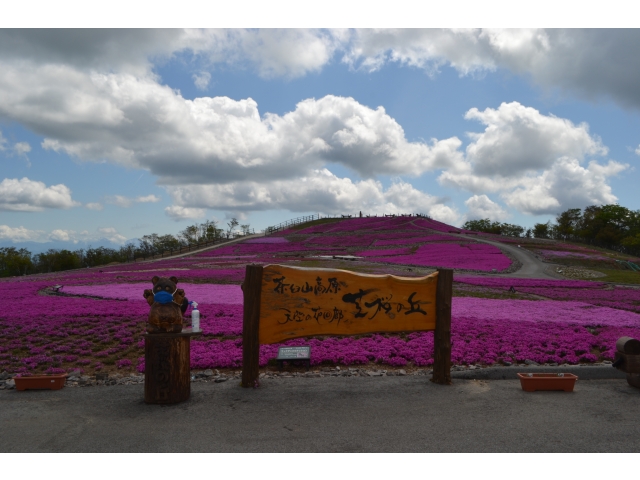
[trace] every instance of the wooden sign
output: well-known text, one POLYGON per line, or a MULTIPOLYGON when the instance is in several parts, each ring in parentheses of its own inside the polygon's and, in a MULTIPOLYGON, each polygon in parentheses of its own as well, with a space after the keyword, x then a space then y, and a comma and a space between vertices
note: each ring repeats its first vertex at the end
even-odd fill
POLYGON ((244 284, 243 357, 242 386, 258 386, 259 345, 274 343, 295 338, 322 335, 350 335, 379 332, 425 331, 434 330, 434 353, 433 382, 446 384, 450 383, 450 326, 453 271, 442 269, 431 275, 419 278, 358 274, 344 270, 322 269, 310 269, 277 265, 247 265, 244 284))
POLYGON ((436 321, 435 299, 436 295, 437 273, 421 278, 407 278, 388 275, 364 275, 343 270, 315 269, 270 265, 263 267, 261 291, 259 338, 260 344, 269 344, 295 338, 322 335, 351 335, 375 332, 393 332, 434 330, 436 321))

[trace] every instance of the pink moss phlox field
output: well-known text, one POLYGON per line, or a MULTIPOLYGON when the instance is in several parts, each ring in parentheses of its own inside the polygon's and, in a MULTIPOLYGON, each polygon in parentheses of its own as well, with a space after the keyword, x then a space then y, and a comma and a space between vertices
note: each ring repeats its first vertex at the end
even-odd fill
POLYGON ((127 283, 145 281, 150 281, 153 276, 177 276, 181 281, 196 280, 200 281, 207 280, 215 283, 223 281, 230 282, 241 282, 244 277, 245 269, 243 263, 242 268, 229 268, 226 261, 216 265, 201 262, 209 260, 196 257, 181 257, 153 262, 128 263, 113 266, 88 269, 80 269, 35 276, 38 280, 45 280, 55 284, 80 284, 127 283))
MULTIPOLYGON (((0 324, 3 334, 0 344, 0 371, 6 369, 19 373, 26 373, 47 368, 59 368, 64 363, 69 370, 92 364, 96 358, 101 359, 99 369, 106 363, 121 369, 131 367, 130 356, 138 357, 142 350, 141 337, 150 307, 142 297, 140 287, 147 285, 135 285, 135 293, 140 295, 140 300, 98 300, 91 298, 41 295, 37 293, 49 286, 49 282, 17 282, 2 282, 5 292, 20 305, 28 305, 29 309, 15 309, 0 318, 0 324)), ((218 300, 221 294, 225 294, 235 304, 207 303, 199 307, 202 316, 201 325, 205 336, 217 335, 240 336, 242 331, 242 316, 241 291, 238 285, 195 285, 191 287, 204 287, 203 298, 207 292, 211 299, 218 300), (222 289, 215 293, 215 288, 222 289)), ((90 293, 108 294, 108 286, 99 286, 90 293)))
POLYGON ((442 223, 432 219, 417 219, 414 223, 417 227, 424 228, 428 228, 433 230, 440 231, 448 233, 464 233, 464 230, 442 223))
POLYGON ((640 290, 633 288, 628 288, 616 286, 614 288, 598 289, 559 289, 544 287, 521 287, 520 291, 553 299, 571 301, 578 301, 595 305, 630 311, 640 312, 640 290))
POLYGON ((584 302, 544 300, 537 301, 525 300, 503 300, 469 297, 455 297, 452 303, 452 316, 456 318, 472 318, 486 320, 500 320, 516 322, 533 322, 558 323, 568 325, 592 325, 640 328, 640 315, 631 312, 621 311, 606 307, 599 307, 584 302))
POLYGON ((208 250, 203 252, 196 255, 198 257, 226 256, 235 255, 235 244, 226 246, 208 250))
POLYGON ((432 244, 422 245, 413 255, 403 255, 387 257, 383 256, 370 258, 372 261, 412 265, 465 269, 484 271, 496 270, 501 271, 506 269, 510 266, 511 262, 498 248, 487 244, 432 244))
POLYGON ((326 252, 337 253, 343 250, 343 247, 323 246, 316 246, 312 247, 299 243, 286 242, 284 243, 278 242, 276 243, 252 243, 254 244, 240 243, 234 245, 201 253, 197 256, 214 259, 221 256, 231 256, 236 255, 237 257, 244 256, 251 254, 261 257, 270 258, 280 254, 295 253, 308 254, 312 252, 318 253, 326 252))
POLYGON ((529 287, 533 288, 537 287, 552 288, 568 288, 595 289, 600 288, 605 284, 601 282, 594 282, 578 280, 556 280, 534 279, 528 279, 501 277, 467 276, 463 275, 454 275, 454 281, 456 282, 487 287, 503 288, 508 289, 512 286, 516 288, 521 287, 529 287))
POLYGON ((610 260, 609 258, 602 255, 596 254, 583 253, 574 251, 565 251, 547 250, 541 249, 543 250, 536 250, 536 253, 540 254, 544 259, 549 260, 559 257, 563 258, 567 257, 572 258, 577 258, 597 260, 610 260))
POLYGON ((455 276, 455 282, 507 290, 513 286, 518 292, 531 294, 556 300, 575 301, 587 303, 592 305, 608 307, 616 309, 640 312, 640 289, 634 287, 614 286, 609 286, 601 282, 594 282, 575 280, 550 280, 471 277, 455 276))
POLYGON ((133 348, 134 338, 140 334, 149 308, 145 303, 124 301, 39 295, 39 291, 52 284, 48 282, 15 281, 2 283, 3 289, 17 304, 27 307, 13 309, 0 316, 0 327, 3 333, 0 349, 0 370, 7 369, 19 373, 26 373, 39 368, 60 368, 63 363, 75 365, 88 365, 94 357, 108 356, 114 363, 133 348))
POLYGON ((450 235, 437 235, 420 236, 412 237, 403 236, 402 238, 398 238, 386 240, 387 239, 376 240, 375 245, 377 247, 381 246, 396 245, 403 245, 417 243, 442 242, 452 241, 457 242, 465 241, 459 237, 455 237, 450 235))
POLYGON ((400 248, 398 249, 375 250, 363 251, 357 253, 358 256, 369 257, 387 256, 402 255, 410 255, 412 249, 408 248, 400 248))
MULTIPOLYGON (((581 362, 594 362, 598 357, 591 352, 599 351, 604 359, 613 359, 616 338, 623 335, 638 336, 640 332, 640 316, 630 313, 622 318, 616 312, 606 308, 595 309, 589 305, 573 302, 558 309, 558 302, 507 301, 507 306, 499 306, 500 300, 464 298, 455 300, 452 327, 452 361, 457 364, 483 363, 492 364, 500 361, 519 362, 526 360, 575 364, 581 362), (548 314, 558 310, 555 316, 548 314), (595 336, 589 329, 597 331, 595 336)), ((279 344, 260 346, 260 365, 264 366, 277 355, 277 348, 282 345, 312 345, 312 364, 330 363, 346 365, 374 362, 395 366, 402 366, 408 363, 424 367, 433 363, 433 334, 429 332, 415 332, 404 337, 375 334, 358 338, 297 339, 279 344)), ((196 361, 194 368, 241 367, 241 340, 228 340, 208 339, 202 345, 198 344, 192 361, 196 361)))
MULTIPOLYGON (((212 304, 241 304, 243 299, 242 292, 238 285, 194 284, 179 282, 177 286, 185 291, 185 294, 189 300, 196 301, 199 305, 212 304)), ((61 292, 69 294, 90 295, 106 298, 135 300, 147 303, 142 294, 144 290, 151 288, 151 282, 148 283, 119 284, 113 285, 91 285, 69 286, 61 288, 61 292)))
POLYGON ((346 247, 351 246, 365 247, 370 245, 374 239, 369 236, 361 235, 343 235, 339 236, 321 236, 308 238, 306 243, 310 245, 333 246, 342 246, 346 247))
POLYGON ((271 244, 286 243, 290 243, 287 239, 283 237, 271 236, 263 237, 248 239, 243 243, 250 244, 271 244))
POLYGON ((198 280, 221 281, 231 281, 240 282, 244 277, 245 271, 244 267, 235 269, 225 268, 209 268, 203 269, 197 268, 184 270, 164 269, 158 269, 153 272, 122 271, 118 272, 106 271, 100 274, 91 275, 83 274, 72 274, 68 276, 57 276, 52 279, 51 284, 60 283, 88 283, 92 282, 105 284, 150 281, 154 275, 161 276, 176 276, 180 279, 188 281, 198 280))
MULTIPOLYGON (((431 266, 478 270, 502 270, 510 265, 509 259, 493 246, 475 242, 473 238, 450 235, 461 230, 429 219, 413 217, 367 217, 326 223, 299 230, 289 229, 275 235, 226 245, 189 256, 1 280, 4 292, 17 307, 0 312, 0 369, 16 373, 111 369, 144 371, 143 336, 149 308, 141 292, 150 287, 152 276, 177 276, 188 298, 199 303, 203 336, 192 340, 192 368, 241 368, 243 307, 241 286, 247 263, 285 263, 312 256, 362 253, 366 260, 384 263, 431 266), (56 284, 64 285, 60 293, 82 296, 42 295, 43 290, 56 284)), ((613 358, 615 342, 620 336, 640 337, 640 289, 612 287, 601 282, 537 280, 456 275, 456 282, 505 291, 513 286, 517 291, 544 297, 538 301, 456 297, 453 301, 452 336, 452 359, 454 364, 536 361, 566 363, 588 362, 613 358)), ((433 333, 418 332, 405 335, 367 335, 360 337, 297 339, 284 343, 288 345, 311 344, 313 364, 330 363, 346 365, 374 362, 392 366, 429 365, 433 362, 433 333)), ((263 345, 260 349, 260 365, 265 365, 277 355, 278 345, 263 345)), ((587 253, 574 247, 576 253, 587 253)))

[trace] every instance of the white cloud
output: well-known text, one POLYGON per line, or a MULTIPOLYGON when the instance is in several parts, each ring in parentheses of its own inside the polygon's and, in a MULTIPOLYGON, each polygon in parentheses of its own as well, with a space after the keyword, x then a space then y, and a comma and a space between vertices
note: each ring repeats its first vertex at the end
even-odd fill
POLYGON ((636 147, 635 153, 640 156, 640 144, 637 149, 636 147))
POLYGON ((310 29, 216 29, 212 30, 110 29, 95 30, 35 29, 0 31, 0 62, 7 64, 30 62, 39 65, 66 65, 80 71, 116 71, 142 76, 152 76, 152 61, 163 61, 182 52, 188 54, 191 61, 209 70, 220 64, 235 68, 248 69, 263 77, 297 77, 318 71, 330 63, 337 52, 349 65, 367 70, 376 70, 391 62, 423 69, 430 74, 436 74, 441 65, 450 65, 464 75, 504 69, 526 76, 542 87, 558 87, 588 97, 609 96, 625 107, 640 107, 640 96, 634 80, 640 76, 640 65, 635 60, 639 55, 640 33, 637 29, 376 29, 332 30, 310 29))
POLYGON ((285 209, 295 212, 312 211, 336 214, 346 214, 360 211, 374 213, 397 213, 422 212, 444 221, 456 222, 460 217, 454 209, 442 204, 441 200, 418 190, 407 183, 397 181, 386 190, 382 187, 381 183, 370 179, 355 182, 348 178, 340 178, 325 169, 315 171, 304 177, 290 180, 276 180, 269 182, 239 182, 220 185, 200 185, 170 186, 166 187, 176 205, 188 208, 208 208, 231 211, 258 211, 274 209, 285 209))
POLYGON ((47 187, 43 182, 33 181, 25 177, 19 180, 17 179, 4 179, 0 184, 0 210, 19 211, 28 212, 41 211, 46 208, 57 209, 65 209, 80 205, 71 198, 71 190, 63 184, 54 185, 47 187))
POLYGON ((466 149, 466 159, 474 165, 474 169, 478 174, 485 175, 497 174, 508 177, 531 171, 548 168, 562 155, 582 159, 587 155, 607 155, 607 149, 601 144, 600 139, 590 135, 588 125, 584 123, 576 126, 568 120, 549 115, 543 115, 536 109, 524 106, 517 102, 501 103, 498 109, 486 108, 483 112, 473 107, 465 115, 466 120, 478 120, 487 127, 482 134, 469 134, 473 141, 466 149))
POLYGON ((22 226, 18 227, 12 227, 5 225, 0 225, 0 240, 9 240, 15 242, 23 242, 30 241, 42 243, 54 241, 77 243, 81 241, 90 242, 105 239, 117 244, 124 244, 127 239, 122 235, 118 233, 116 229, 112 227, 100 228, 93 232, 85 231, 78 232, 74 230, 60 229, 55 229, 47 233, 41 230, 31 230, 22 226))
POLYGON ((99 30, 25 29, 0 32, 0 58, 11 63, 30 59, 38 63, 66 64, 82 70, 118 70, 140 75, 150 72, 152 58, 166 59, 180 52, 194 54, 204 63, 212 65, 221 63, 242 68, 249 67, 261 76, 270 78, 278 76, 297 77, 320 69, 329 62, 339 44, 340 34, 322 30, 280 29, 185 29, 103 29, 99 30))
POLYGON ((606 182, 608 177, 615 175, 629 167, 614 161, 610 161, 605 165, 601 165, 595 162, 590 162, 586 168, 580 165, 577 160, 564 157, 557 161, 551 169, 536 177, 529 178, 522 182, 521 187, 501 195, 509 206, 515 208, 521 212, 535 215, 546 214, 554 214, 567 209, 602 204, 614 204, 618 198, 612 193, 611 188, 606 182))
POLYGON ((128 208, 134 203, 134 199, 127 197, 119 195, 115 195, 106 197, 106 202, 110 204, 118 206, 124 208, 128 208))
MULTIPOLYGON (((590 134, 587 124, 576 124, 512 102, 493 109, 470 109, 465 118, 483 123, 485 132, 473 134, 465 155, 460 150, 462 143, 457 137, 426 142, 408 142, 401 126, 380 107, 374 110, 350 98, 331 96, 301 101, 294 110, 283 115, 260 113, 256 102, 249 98, 237 101, 224 97, 184 99, 179 92, 161 84, 151 63, 185 52, 192 60, 195 84, 208 85, 217 64, 249 69, 264 77, 296 77, 322 69, 338 51, 354 68, 377 70, 389 62, 421 68, 434 76, 441 65, 451 65, 463 75, 480 75, 500 68, 526 75, 539 85, 564 88, 588 96, 609 96, 626 106, 640 106, 635 80, 640 74, 640 65, 636 60, 640 30, 502 30, 488 29, 312 30, 102 30, 98 31, 42 30, 0 32, 0 117, 23 125, 45 137, 41 147, 69 154, 85 161, 109 162, 147 170, 159 177, 158 184, 177 188, 199 184, 217 191, 231 188, 236 196, 225 203, 239 203, 248 193, 279 196, 272 188, 292 185, 301 178, 314 178, 314 171, 336 163, 351 169, 367 180, 380 175, 417 175, 442 169, 439 182, 478 194, 497 192, 509 205, 527 212, 552 211, 595 199, 615 199, 607 180, 626 166, 613 162, 601 166, 590 158, 608 153, 598 137, 590 134), (525 201, 524 196, 532 192, 548 197, 525 201), (557 186, 563 182, 572 186, 570 195, 557 186)), ((402 205, 391 187, 375 205, 402 205)), ((115 196, 106 200, 123 207, 153 196, 133 198, 115 196)), ((169 216, 196 215, 200 212, 168 210, 169 216)), ((14 202, 12 209, 42 208, 14 202)), ((360 192, 369 183, 350 181, 360 192)), ((175 207, 198 209, 198 205, 176 203, 175 207)), ((0 133, 0 149, 11 149, 0 133)), ((346 179, 329 182, 334 186, 346 179)))
MULTIPOLYGON (((160 198, 152 194, 145 196, 140 196, 133 198, 128 197, 120 195, 115 195, 106 197, 106 202, 110 204, 118 206, 123 208, 127 208, 131 207, 135 203, 154 203, 160 201, 160 198)), ((94 209, 100 209, 103 207, 99 204, 90 204, 93 205, 100 205, 100 208, 93 208, 94 209)), ((92 208, 92 207, 87 206, 87 208, 92 208)))
POLYGON ((80 241, 88 242, 92 241, 105 240, 118 244, 124 244, 127 239, 123 235, 119 234, 115 228, 111 227, 103 227, 97 228, 94 232, 84 231, 79 232, 72 230, 56 229, 49 233, 46 238, 50 241, 57 241, 77 243, 80 241))
POLYGON ((500 205, 494 202, 487 195, 474 195, 465 201, 465 205, 467 206, 468 210, 465 216, 465 220, 485 219, 487 218, 493 221, 504 221, 509 215, 507 211, 503 209, 500 205))
POLYGON ((13 149, 16 155, 26 157, 27 155, 31 150, 31 149, 30 145, 26 142, 19 142, 15 144, 14 143, 13 149))
POLYGON ((150 195, 144 196, 140 196, 136 197, 135 202, 140 203, 155 203, 160 201, 160 198, 155 195, 151 194, 150 195))
POLYGON ((587 167, 581 166, 590 157, 607 155, 607 149, 597 137, 590 135, 588 125, 584 124, 576 125, 566 119, 544 115, 535 109, 514 102, 501 104, 498 109, 488 108, 481 112, 474 108, 468 111, 464 118, 482 121, 485 126, 484 132, 468 134, 472 140, 466 150, 465 158, 443 172, 438 179, 441 184, 466 190, 478 194, 489 192, 498 192, 508 205, 523 213, 538 214, 558 213, 568 208, 582 207, 598 203, 612 203, 616 200, 607 179, 629 167, 611 160, 604 166, 591 159, 587 167))
POLYGON ((101 238, 105 238, 113 243, 121 244, 125 243, 127 239, 123 235, 119 234, 115 228, 110 227, 97 228, 97 235, 101 238))
POLYGON ((197 74, 193 74, 194 85, 200 90, 205 90, 208 88, 211 78, 211 74, 205 71, 197 74))
POLYGON ((101 211, 104 208, 102 204, 97 202, 93 203, 89 203, 85 204, 85 207, 91 210, 101 211))
POLYGON ((22 226, 18 227, 12 227, 5 225, 0 225, 0 239, 5 240, 10 240, 15 242, 36 241, 40 241, 44 235, 44 231, 31 230, 26 228, 22 226))
POLYGON ((82 70, 107 70, 114 69, 140 74, 146 72, 150 67, 149 59, 158 56, 168 57, 174 52, 185 48, 184 38, 188 36, 185 31, 176 29, 11 29, 0 30, 0 59, 9 62, 19 62, 30 59, 38 63, 59 64, 66 64, 82 70))
MULTIPOLYGON (((502 104, 496 109, 470 109, 464 118, 479 121, 484 125, 483 133, 473 133, 465 155, 460 151, 461 141, 456 137, 428 142, 408 142, 401 126, 380 107, 374 110, 350 98, 331 96, 301 101, 294 110, 283 115, 267 114, 261 117, 256 102, 251 99, 236 101, 226 97, 183 99, 178 93, 149 79, 118 74, 94 75, 89 78, 79 76, 75 79, 88 88, 86 102, 50 111, 44 107, 33 113, 25 103, 30 90, 3 100, 0 87, 0 111, 11 112, 13 118, 54 133, 58 138, 47 137, 42 147, 65 152, 85 160, 109 160, 129 167, 144 168, 159 176, 159 183, 165 185, 221 184, 245 189, 253 182, 271 185, 313 175, 313 171, 332 163, 341 164, 368 178, 383 174, 420 175, 428 171, 443 170, 438 180, 444 185, 458 187, 477 194, 492 192, 504 193, 512 204, 531 210, 564 208, 557 196, 536 208, 515 200, 517 191, 526 191, 527 182, 544 172, 551 171, 560 158, 575 158, 581 163, 589 156, 606 155, 607 149, 596 136, 591 135, 586 124, 575 125, 568 120, 548 115, 515 102, 502 104), (180 159, 180 168, 176 168, 176 159, 180 159)), ((69 90, 68 75, 63 70, 54 72, 49 84, 59 90, 59 98, 76 93, 69 90)), ((132 198, 117 195, 106 199, 110 203, 128 208, 137 201, 154 201, 155 196, 132 198)), ((605 180, 610 173, 597 176, 602 193, 609 187, 605 180)), ((168 211, 175 218, 200 214, 168 211)), ((588 178, 572 170, 578 180, 588 178)), ((176 204, 181 207, 201 208, 190 204, 176 204)), ((603 193, 602 198, 612 197, 603 193)))
POLYGON ((495 63, 491 56, 491 49, 479 37, 480 31, 471 29, 461 30, 431 29, 358 29, 353 31, 348 44, 344 46, 345 52, 343 62, 370 71, 380 70, 387 62, 395 62, 424 69, 433 75, 444 63, 449 63, 463 73, 467 73, 481 69, 495 69, 495 63))
POLYGON ((165 214, 171 218, 177 221, 188 219, 196 219, 204 217, 206 214, 206 210, 201 208, 192 208, 179 206, 173 205, 175 206, 165 207, 165 214))
POLYGON ((27 154, 31 151, 30 145, 26 142, 19 142, 13 145, 13 154, 24 159, 30 168, 31 164, 27 154))
POLYGON ((28 142, 18 142, 9 147, 7 139, 3 135, 0 130, 0 152, 7 152, 6 155, 11 156, 15 156, 23 158, 26 162, 28 166, 31 166, 29 159, 27 154, 31 151, 31 147, 28 142))
POLYGON ((48 236, 49 239, 55 241, 61 241, 65 242, 74 241, 73 235, 77 232, 70 230, 54 229, 48 236))
POLYGON ((227 30, 187 30, 182 41, 184 48, 203 56, 212 64, 221 63, 243 67, 247 66, 266 79, 281 76, 292 78, 318 71, 329 62, 340 41, 333 32, 311 29, 271 29, 255 30, 229 29, 227 30))
POLYGON ((67 67, 19 65, 0 71, 0 115, 25 125, 46 137, 42 144, 43 148, 65 153, 87 161, 108 161, 132 168, 143 168, 158 176, 160 184, 235 181, 250 179, 272 179, 304 175, 313 168, 321 168, 328 162, 340 163, 364 176, 383 174, 405 174, 418 175, 426 171, 446 167, 456 155, 461 142, 456 137, 428 143, 407 141, 401 126, 380 107, 372 109, 350 98, 331 96, 301 101, 293 111, 284 115, 266 114, 261 119, 257 103, 250 98, 238 101, 225 97, 203 97, 188 101, 169 87, 158 84, 155 79, 115 73, 85 75, 67 67), (176 159, 180 159, 180 168, 176 168, 176 159))
POLYGON ((343 61, 368 70, 378 70, 389 61, 425 69, 430 74, 435 74, 440 66, 447 64, 458 70, 462 75, 493 71, 499 68, 527 76, 542 87, 558 87, 589 98, 597 96, 611 97, 624 107, 640 107, 640 96, 635 79, 640 76, 640 64, 635 60, 640 52, 640 31, 635 29, 384 29, 362 29, 353 31, 348 42, 342 46, 345 52, 343 61))

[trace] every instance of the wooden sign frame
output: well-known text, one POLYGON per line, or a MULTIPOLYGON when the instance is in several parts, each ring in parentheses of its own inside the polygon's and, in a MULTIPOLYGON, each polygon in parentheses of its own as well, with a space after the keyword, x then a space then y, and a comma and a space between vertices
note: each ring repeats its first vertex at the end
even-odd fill
MULTIPOLYGON (((286 340, 281 332, 269 336, 268 341, 260 342, 260 327, 263 280, 265 269, 270 273, 272 268, 277 268, 309 274, 310 276, 333 273, 358 277, 370 283, 378 280, 387 284, 392 281, 409 284, 416 284, 422 281, 431 281, 430 276, 421 278, 397 277, 390 275, 373 275, 359 274, 342 270, 314 269, 276 265, 247 265, 245 280, 242 286, 244 298, 243 337, 243 365, 241 386, 246 387, 257 387, 259 374, 259 347, 261 343, 267 344, 286 340)), ((401 330, 387 329, 361 330, 352 334, 374 333, 384 331, 434 331, 434 360, 432 381, 439 384, 451 384, 451 336, 450 332, 453 270, 447 269, 438 269, 436 274, 435 297, 435 306, 428 307, 435 313, 435 326, 432 320, 422 325, 411 326, 401 330)), ((289 311, 276 304, 277 299, 269 298, 268 308, 273 311, 277 309, 289 311)), ((314 335, 349 335, 349 333, 316 333, 314 335)), ((299 338, 306 335, 292 332, 290 338, 299 338)), ((289 290, 294 291, 290 285, 289 290)))

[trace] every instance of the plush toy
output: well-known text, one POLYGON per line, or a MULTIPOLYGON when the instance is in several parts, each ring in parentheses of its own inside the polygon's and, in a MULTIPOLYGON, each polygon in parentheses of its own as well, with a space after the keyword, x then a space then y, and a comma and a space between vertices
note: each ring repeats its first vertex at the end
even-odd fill
POLYGON ((178 333, 182 331, 183 315, 187 309, 188 305, 188 301, 183 290, 177 288, 178 279, 173 276, 168 278, 155 276, 152 279, 153 289, 145 289, 143 295, 151 307, 148 318, 147 332, 152 333, 178 333))

